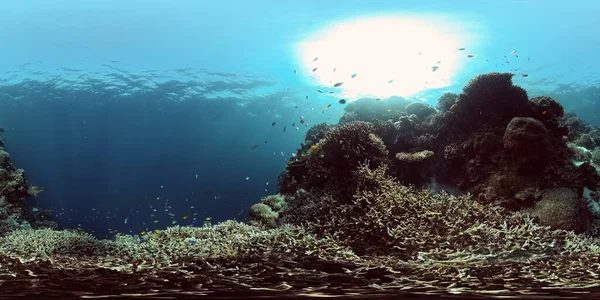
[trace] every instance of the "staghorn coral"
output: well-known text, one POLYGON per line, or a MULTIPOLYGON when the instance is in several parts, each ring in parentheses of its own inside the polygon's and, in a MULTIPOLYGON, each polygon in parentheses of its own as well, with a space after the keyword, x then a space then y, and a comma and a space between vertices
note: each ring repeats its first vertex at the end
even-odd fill
POLYGON ((433 157, 434 155, 433 151, 425 150, 421 151, 412 153, 401 152, 396 154, 396 158, 401 161, 410 163, 413 162, 420 162, 428 159, 433 157))
POLYGON ((500 253, 506 251, 513 251, 527 243, 529 253, 543 253, 555 247, 569 247, 567 241, 559 239, 566 233, 553 231, 547 227, 537 226, 527 214, 518 213, 514 214, 496 205, 486 205, 473 200, 468 196, 452 196, 444 193, 436 194, 400 185, 387 175, 385 165, 372 170, 364 163, 355 173, 358 188, 352 203, 339 203, 336 198, 311 195, 304 205, 286 213, 284 220, 301 225, 315 232, 320 236, 333 237, 341 243, 350 246, 357 255, 389 255, 404 260, 416 259, 422 253, 440 253, 465 250, 471 253, 500 253), (539 240, 535 244, 527 241, 532 239, 539 240))
POLYGON ((4 252, 16 255, 30 255, 44 257, 61 254, 62 255, 86 256, 97 255, 106 255, 113 247, 96 239, 87 233, 67 230, 58 231, 51 229, 45 228, 43 229, 19 229, 12 231, 5 236, 0 238, 0 247, 4 252))

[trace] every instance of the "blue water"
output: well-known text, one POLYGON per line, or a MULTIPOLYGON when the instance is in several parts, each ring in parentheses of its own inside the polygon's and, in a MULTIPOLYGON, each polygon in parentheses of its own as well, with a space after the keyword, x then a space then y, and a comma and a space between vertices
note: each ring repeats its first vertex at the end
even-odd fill
MULTIPOLYGON (((454 32, 476 58, 460 58, 448 85, 401 96, 435 105, 437 97, 445 91, 459 92, 468 80, 481 73, 517 69, 515 83, 525 88, 530 96, 550 95, 591 124, 600 125, 599 51, 600 3, 596 1, 471 1, 312 1, 263 1, 55 0, 24 0, 4 2, 0 7, 0 123, 6 130, 4 139, 17 167, 25 169, 30 183, 46 188, 34 202, 35 207, 52 208, 61 227, 84 229, 102 238, 118 232, 133 233, 179 225, 231 219, 246 220, 248 207, 264 196, 277 192, 277 178, 311 126, 322 122, 337 123, 344 110, 335 97, 314 91, 320 87, 310 75, 311 67, 298 54, 298 43, 309 38, 313 32, 362 18, 428 16, 424 21, 443 22, 445 17, 461 24, 462 31, 454 32), (298 124, 303 117, 309 126, 298 124), (518 59, 509 53, 517 49, 518 59)), ((394 40, 394 35, 377 31, 394 43, 416 44, 431 40, 427 35, 416 41, 394 40)), ((369 64, 369 52, 360 58, 369 64)))

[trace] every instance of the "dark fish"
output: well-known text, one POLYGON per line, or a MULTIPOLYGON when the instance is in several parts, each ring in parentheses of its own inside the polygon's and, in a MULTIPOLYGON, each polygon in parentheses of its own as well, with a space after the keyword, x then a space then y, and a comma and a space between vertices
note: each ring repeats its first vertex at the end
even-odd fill
POLYGON ((336 72, 336 68, 333 68, 333 72, 336 72))
POLYGON ((437 64, 439 64, 443 61, 438 61, 437 64))
POLYGON ((432 72, 434 72, 440 67, 437 66, 432 66, 432 72))
POLYGON ((312 60, 315 61, 319 60, 318 59, 318 57, 316 57, 312 60))
POLYGON ((312 72, 315 72, 318 68, 317 67, 313 69, 312 72))
POLYGON ((269 142, 266 140, 263 142, 266 144, 269 142))
POLYGON ((393 80, 389 80, 388 83, 391 83, 395 80, 391 79, 393 80))
POLYGON ((304 118, 303 120, 302 118, 300 121, 301 124, 304 124, 305 122, 304 118))
POLYGON ((345 104, 346 102, 346 100, 344 99, 340 99, 338 102, 341 104, 345 104))
POLYGON ((476 56, 474 54, 470 54, 466 56, 469 58, 472 58, 476 56))
POLYGON ((466 49, 464 48, 459 48, 456 50, 463 51, 466 49))
POLYGON ((256 149, 258 146, 258 144, 254 144, 256 145, 253 145, 249 148, 252 149, 256 149))
POLYGON ((519 56, 515 54, 515 57, 518 58, 519 56))
POLYGON ((309 96, 306 96, 306 100, 308 100, 309 96))
POLYGON ((293 72, 295 75, 297 73, 296 69, 294 69, 293 72))
POLYGON ((276 124, 276 122, 272 122, 272 126, 275 126, 276 124))
POLYGON ((295 107, 296 108, 298 108, 297 104, 295 107))
POLYGON ((357 73, 355 73, 351 75, 351 78, 355 78, 357 75, 357 73))
POLYGON ((522 77, 528 77, 528 74, 521 74, 522 77))
POLYGON ((295 124, 297 123, 293 122, 292 127, 295 127, 295 124))
POLYGON ((380 98, 376 98, 376 101, 380 101, 381 99, 380 98))
POLYGON ((288 131, 287 130, 287 126, 284 126, 283 131, 284 132, 288 131))
POLYGON ((322 93, 324 92, 321 90, 317 90, 317 92, 322 93))
POLYGON ((334 83, 334 87, 338 87, 342 85, 343 83, 344 82, 339 82, 335 84, 334 83))
POLYGON ((530 61, 530 58, 528 56, 528 61, 530 61))
POLYGON ((331 104, 329 104, 328 103, 327 108, 331 107, 331 104))

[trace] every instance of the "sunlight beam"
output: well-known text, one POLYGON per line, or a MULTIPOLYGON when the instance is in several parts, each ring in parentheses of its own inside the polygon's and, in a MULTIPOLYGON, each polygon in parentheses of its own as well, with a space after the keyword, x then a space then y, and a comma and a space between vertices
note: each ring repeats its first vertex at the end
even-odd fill
POLYGON ((383 98, 395 95, 407 97, 428 88, 439 88, 449 86, 467 52, 456 49, 466 47, 466 42, 460 35, 461 29, 459 24, 451 20, 428 16, 374 16, 334 24, 313 33, 305 40, 300 42, 297 47, 298 60, 301 66, 300 73, 313 84, 326 87, 330 90, 335 90, 339 96, 351 99, 362 97, 376 97, 383 98), (333 88, 334 83, 344 82, 339 88, 333 88), (352 74, 356 74, 356 78, 351 78, 352 74))

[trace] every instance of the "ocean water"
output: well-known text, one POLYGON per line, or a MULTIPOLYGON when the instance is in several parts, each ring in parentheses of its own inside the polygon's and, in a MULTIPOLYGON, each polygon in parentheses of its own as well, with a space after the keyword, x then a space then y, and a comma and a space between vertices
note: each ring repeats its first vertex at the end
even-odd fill
MULTIPOLYGON (((590 0, 560 1, 515 0, 503 1, 421 1, 363 0, 301 1, 85 0, 20 0, 0 4, 0 117, 1 137, 15 167, 25 170, 28 185, 44 188, 38 196, 27 196, 24 204, 2 204, 2 218, 17 222, 10 230, 22 228, 29 211, 47 211, 54 229, 88 233, 90 238, 111 240, 124 234, 145 242, 172 228, 207 228, 228 221, 248 222, 250 208, 264 197, 282 192, 279 176, 299 156, 309 130, 322 122, 335 127, 347 120, 349 106, 370 101, 373 109, 385 108, 399 97, 436 108, 440 97, 447 92, 459 94, 474 77, 492 72, 513 73, 512 83, 526 91, 529 98, 547 95, 591 127, 600 126, 600 67, 599 2, 590 0)), ((308 280, 258 275, 268 271, 279 274, 299 272, 289 262, 279 269, 270 260, 262 270, 252 269, 258 279, 246 282, 235 270, 236 259, 217 257, 224 266, 209 277, 191 281, 193 274, 207 272, 199 263, 177 275, 155 264, 152 276, 105 266, 98 257, 85 257, 81 273, 50 252, 31 260, 17 258, 13 239, 2 244, 0 264, 8 265, 0 276, 2 296, 18 295, 91 297, 95 295, 133 297, 139 294, 181 298, 219 290, 224 297, 286 297, 323 294, 369 295, 411 293, 431 296, 461 294, 526 296, 576 293, 570 285, 553 285, 542 279, 511 287, 508 279, 484 293, 473 286, 456 289, 449 271, 443 275, 421 274, 430 281, 406 280, 419 286, 411 289, 378 277, 386 260, 372 260, 370 269, 353 274, 356 282, 329 274, 352 266, 325 264, 327 255, 300 259, 315 267, 308 280), (317 289, 318 283, 331 281, 329 288, 317 289), (114 282, 128 282, 127 288, 114 282)), ((586 256, 590 263, 585 282, 572 283, 591 298, 600 283, 595 256, 586 256)), ((260 235, 252 230, 222 225, 235 234, 260 235)), ((453 182, 440 182, 439 187, 461 194, 453 182)), ((260 260, 245 257, 239 265, 261 264, 260 260)), ((394 122, 404 112, 389 108, 394 122)), ((571 275, 564 272, 555 276, 573 279, 585 272, 571 275)), ((195 245, 197 240, 185 235, 184 243, 195 245)), ((29 247, 45 237, 23 242, 29 247)), ((339 177, 322 179, 334 185, 339 177)), ((465 268, 486 268, 483 262, 465 268)), ((580 234, 588 240, 596 237, 592 234, 580 234)), ((495 268, 510 268, 494 261, 495 268)), ((555 256, 542 258, 551 264, 555 256)), ((511 260, 511 268, 523 267, 511 260)))

